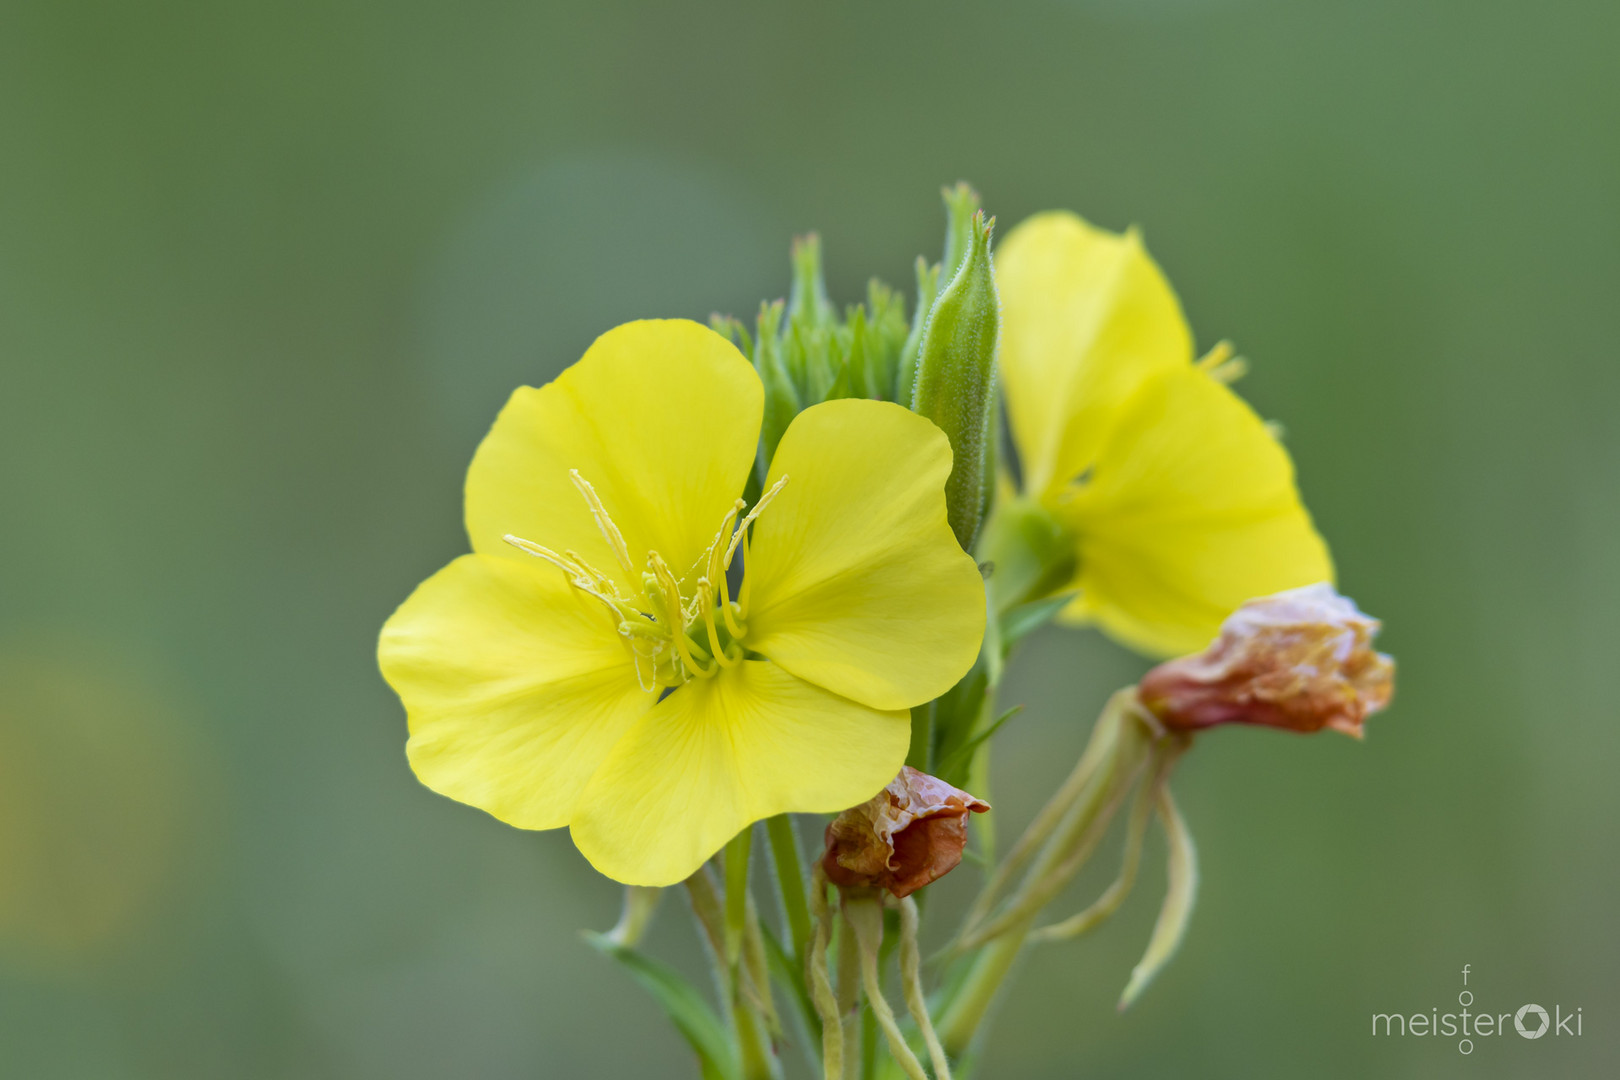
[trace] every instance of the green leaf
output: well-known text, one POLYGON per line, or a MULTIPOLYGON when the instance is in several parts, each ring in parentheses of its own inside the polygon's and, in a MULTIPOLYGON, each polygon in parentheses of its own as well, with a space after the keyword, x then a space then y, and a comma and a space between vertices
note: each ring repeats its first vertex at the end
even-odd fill
POLYGON ((946 782, 958 787, 964 786, 967 781, 965 770, 947 770, 943 765, 955 759, 957 749, 973 737, 989 707, 989 690, 986 666, 982 657, 960 682, 933 703, 932 726, 933 750, 931 756, 934 768, 927 770, 946 782))
POLYGON ((671 968, 632 949, 616 945, 606 935, 587 931, 582 934, 588 943, 624 966, 638 983, 651 994, 698 1057, 703 1080, 742 1080, 735 1047, 724 1025, 699 992, 671 968))
POLYGON ((1161 786, 1157 793, 1157 809, 1169 842, 1167 893, 1144 956, 1133 971, 1117 1007, 1122 1011, 1130 1006, 1175 953, 1185 933, 1194 905, 1198 876, 1196 852, 1188 829, 1166 786, 1161 786))
POLYGON ((1073 591, 1064 591, 1042 599, 1017 606, 1002 614, 999 620, 1000 635, 1003 650, 1008 652, 1027 635, 1047 623, 1078 595, 1073 591))
POLYGON ((959 769, 964 770, 970 762, 975 751, 986 742, 1012 717, 1022 710, 1023 705, 1016 705, 1005 711, 983 730, 955 750, 946 760, 940 771, 955 775, 959 769))

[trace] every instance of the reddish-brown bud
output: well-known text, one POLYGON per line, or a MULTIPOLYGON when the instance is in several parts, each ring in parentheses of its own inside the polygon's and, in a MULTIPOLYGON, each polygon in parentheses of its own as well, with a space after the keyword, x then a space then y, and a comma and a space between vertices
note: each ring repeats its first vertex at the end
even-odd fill
POLYGON ((839 815, 825 830, 826 850, 821 862, 829 880, 843 887, 878 887, 902 898, 943 876, 960 863, 966 840, 966 820, 969 813, 988 811, 990 805, 932 776, 907 766, 874 798, 839 815))
POLYGON ((1171 730, 1194 730, 1229 722, 1259 724, 1308 733, 1329 728, 1360 738, 1364 718, 1386 707, 1393 693, 1394 660, 1372 649, 1372 640, 1381 625, 1324 582, 1249 601, 1226 620, 1217 639, 1201 653, 1161 663, 1139 683, 1141 703, 1171 730))

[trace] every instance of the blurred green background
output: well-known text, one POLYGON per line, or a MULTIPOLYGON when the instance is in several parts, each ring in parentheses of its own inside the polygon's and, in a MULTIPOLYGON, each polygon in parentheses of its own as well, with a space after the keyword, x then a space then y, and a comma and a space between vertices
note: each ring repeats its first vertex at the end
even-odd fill
MULTIPOLYGON (((1012 0, 999 4, 90 3, 4 0, 0 31, 0 1076, 30 1078, 443 1078, 688 1076, 681 1046, 646 999, 574 934, 612 923, 618 898, 558 834, 525 834, 425 791, 405 766, 403 713, 374 670, 375 631, 416 582, 463 549, 459 484, 473 448, 512 386, 545 381, 605 328, 630 317, 748 312, 786 289, 789 236, 822 230, 834 298, 854 302, 870 273, 909 287, 911 258, 941 243, 940 184, 970 178, 1006 228, 1036 209, 1068 206, 1111 228, 1138 222, 1183 297, 1202 347, 1229 336, 1255 365, 1240 389, 1286 428, 1307 499, 1336 550, 1345 590, 1388 624, 1383 642, 1402 662, 1398 701, 1363 743, 1237 729, 1210 734, 1180 769, 1177 786, 1204 859, 1202 899, 1182 955, 1129 1015, 1111 1008, 1153 921, 1158 874, 1101 935, 1030 957, 987 1046, 987 1077, 1594 1077, 1620 1074, 1619 955, 1620 436, 1613 418, 1620 384, 1620 6, 1411 0, 1012 0), (1451 1039, 1370 1037, 1370 1013, 1454 1008, 1464 963, 1481 1006, 1583 1008, 1582 1037, 1485 1039, 1465 1058, 1451 1039)), ((1146 665, 1090 633, 1049 630, 1018 661, 1006 699, 1030 704, 1000 740, 993 794, 1005 824, 1021 823, 1073 760, 1099 702, 1146 665)), ((699 955, 675 903, 652 936, 653 950, 695 970, 699 955)))

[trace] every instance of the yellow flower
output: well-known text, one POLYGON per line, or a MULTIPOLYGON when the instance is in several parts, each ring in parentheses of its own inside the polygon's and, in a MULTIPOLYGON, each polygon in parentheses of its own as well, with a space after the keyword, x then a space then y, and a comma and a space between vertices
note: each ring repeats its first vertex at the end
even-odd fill
POLYGON ((1043 513, 1068 561, 1055 587, 1078 589, 1078 596, 1062 613, 1067 622, 1093 622, 1124 643, 1154 655, 1196 652, 1215 636, 1223 619, 1247 599, 1333 578, 1332 560, 1299 499, 1289 456, 1255 412, 1225 385, 1240 369, 1224 345, 1194 364, 1192 337, 1176 297, 1134 230, 1121 235, 1097 229, 1067 211, 1036 215, 1010 232, 997 258, 997 275, 1003 306, 1001 366, 1012 433, 1022 463, 1022 497, 1008 501, 1006 515, 1043 513))
POLYGON ((577 847, 600 872, 628 884, 665 886, 682 880, 747 824, 781 812, 837 812, 873 796, 900 770, 909 745, 909 708, 943 693, 971 666, 983 635, 984 595, 978 572, 947 526, 943 485, 952 465, 948 441, 934 425, 896 405, 859 399, 823 403, 799 413, 781 439, 760 501, 739 521, 762 418, 762 385, 750 364, 719 334, 688 321, 643 321, 609 331, 553 383, 516 391, 476 454, 466 480, 466 522, 473 549, 419 586, 383 628, 379 649, 381 670, 407 707, 410 765, 427 786, 525 829, 569 827, 577 847), (733 599, 726 570, 739 554, 745 571, 733 599))

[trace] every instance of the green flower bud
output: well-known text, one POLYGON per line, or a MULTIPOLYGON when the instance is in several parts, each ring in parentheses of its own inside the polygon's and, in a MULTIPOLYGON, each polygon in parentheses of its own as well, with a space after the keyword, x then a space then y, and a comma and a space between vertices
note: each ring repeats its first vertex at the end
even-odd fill
POLYGON ((915 388, 918 358, 929 311, 938 289, 941 272, 940 264, 929 265, 925 257, 919 256, 916 261, 917 303, 910 329, 900 352, 893 400, 911 407, 915 388))
MULTIPOLYGON (((819 236, 813 233, 795 240, 792 249, 793 279, 787 309, 786 331, 782 343, 784 366, 794 382, 801 405, 807 406, 830 398, 840 373, 838 339, 841 335, 836 311, 827 296, 822 268, 819 236)), ((836 396, 850 396, 847 392, 836 396)))
POLYGON ((975 218, 981 208, 981 201, 977 191, 964 181, 940 191, 947 210, 947 234, 941 267, 943 280, 947 282, 953 280, 963 261, 971 249, 975 218))
POLYGON ((1000 322, 1000 308, 990 254, 990 240, 994 222, 979 211, 972 216, 969 247, 959 270, 933 302, 921 343, 912 409, 940 426, 949 439, 955 459, 946 487, 948 519, 962 548, 971 551, 985 512, 986 458, 993 454, 991 418, 995 402, 996 355, 1000 322))
POLYGON ((756 344, 751 357, 764 387, 764 412, 756 477, 762 483, 768 471, 770 461, 783 434, 802 406, 798 392, 784 365, 780 345, 780 330, 785 306, 779 301, 762 303, 757 319, 756 344))

